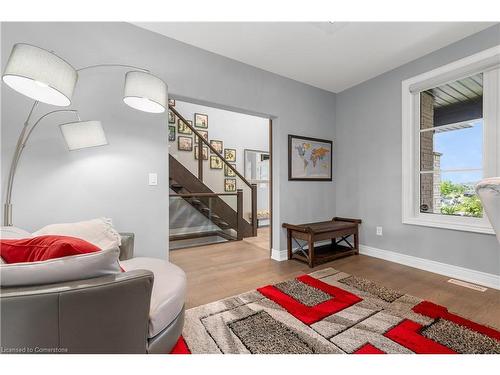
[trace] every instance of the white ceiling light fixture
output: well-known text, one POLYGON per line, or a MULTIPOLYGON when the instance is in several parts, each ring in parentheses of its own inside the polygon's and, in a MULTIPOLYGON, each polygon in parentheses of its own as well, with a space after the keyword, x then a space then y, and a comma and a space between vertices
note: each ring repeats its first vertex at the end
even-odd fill
POLYGON ((40 102, 57 106, 67 106, 71 104, 71 100, 78 77, 76 70, 68 63, 53 53, 44 49, 28 44, 19 43, 14 45, 2 78, 5 84, 22 94, 40 102))
POLYGON ((141 71, 131 71, 126 74, 125 79, 124 95, 123 100, 127 105, 135 109, 151 113, 162 113, 166 111, 168 101, 167 86, 165 82, 159 78, 147 72, 141 71))
POLYGON ((94 120, 89 121, 80 121, 61 124, 60 129, 69 151, 72 151, 92 147, 103 146, 108 144, 101 122, 94 120))

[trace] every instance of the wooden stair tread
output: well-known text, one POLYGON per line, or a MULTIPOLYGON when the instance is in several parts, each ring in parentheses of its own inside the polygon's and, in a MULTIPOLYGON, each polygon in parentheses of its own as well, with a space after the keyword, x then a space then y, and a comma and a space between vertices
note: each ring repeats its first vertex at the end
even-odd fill
POLYGON ((198 232, 192 233, 187 233, 183 234, 171 235, 169 236, 169 240, 173 242, 173 241, 177 241, 189 239, 194 239, 199 238, 216 236, 221 237, 227 240, 236 240, 233 237, 221 231, 215 230, 213 231, 198 232))

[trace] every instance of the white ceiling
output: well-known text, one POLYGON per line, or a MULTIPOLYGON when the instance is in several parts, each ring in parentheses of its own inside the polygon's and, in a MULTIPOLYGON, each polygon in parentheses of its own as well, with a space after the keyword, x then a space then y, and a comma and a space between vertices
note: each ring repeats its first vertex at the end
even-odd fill
POLYGON ((333 92, 339 92, 413 60, 493 25, 495 23, 474 22, 304 22, 156 22, 134 24, 138 26, 186 43, 274 73, 333 92))

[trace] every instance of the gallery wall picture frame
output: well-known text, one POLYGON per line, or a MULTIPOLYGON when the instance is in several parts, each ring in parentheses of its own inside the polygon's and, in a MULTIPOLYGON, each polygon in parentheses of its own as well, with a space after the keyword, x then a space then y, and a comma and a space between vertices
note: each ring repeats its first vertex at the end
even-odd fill
POLYGON ((168 99, 168 105, 175 107, 176 103, 175 99, 168 99))
POLYGON ((211 155, 210 158, 210 169, 221 169, 223 168, 223 164, 222 159, 215 155, 211 155))
POLYGON ((176 117, 174 113, 173 112, 169 110, 168 113, 168 122, 172 124, 175 124, 176 120, 175 122, 175 117, 176 117))
POLYGON ((177 137, 178 141, 178 149, 181 151, 193 151, 193 141, 192 137, 180 136, 177 137))
POLYGON ((227 192, 236 192, 237 190, 236 183, 236 179, 230 178, 226 178, 224 181, 224 191, 227 192))
MULTIPOLYGON (((236 176, 235 172, 231 169, 229 168, 227 164, 224 164, 224 173, 225 177, 236 177, 236 176)), ((236 168, 236 164, 231 163, 231 165, 235 168, 236 168)))
POLYGON ((288 181, 332 181, 333 147, 333 141, 323 139, 294 135, 288 135, 288 181))
MULTIPOLYGON (((205 140, 208 141, 208 131, 198 130, 198 134, 199 132, 205 140)), ((198 142, 198 138, 196 135, 196 142, 198 142)))
MULTIPOLYGON (((207 146, 203 146, 202 149, 203 156, 203 160, 208 160, 209 153, 208 152, 208 148, 207 146)), ((200 146, 196 145, 194 147, 194 155, 196 160, 200 159, 199 158, 199 147, 200 146)))
MULTIPOLYGON (((223 141, 217 140, 210 140, 210 145, 221 154, 223 154, 223 141)), ((211 149, 211 153, 213 154, 213 152, 211 149)))
POLYGON ((227 161, 232 162, 236 162, 236 149, 231 149, 228 148, 224 149, 224 157, 227 161))
POLYGON ((169 125, 168 128, 168 139, 170 142, 174 142, 176 139, 176 127, 172 125, 169 125))
POLYGON ((195 127, 202 128, 208 128, 208 115, 206 114, 195 113, 194 116, 194 123, 195 127))
MULTIPOLYGON (((177 122, 178 126, 178 133, 181 134, 188 135, 192 135, 193 133, 191 129, 179 119, 178 120, 177 122)), ((192 122, 190 121, 187 122, 191 125, 192 125, 192 122)))

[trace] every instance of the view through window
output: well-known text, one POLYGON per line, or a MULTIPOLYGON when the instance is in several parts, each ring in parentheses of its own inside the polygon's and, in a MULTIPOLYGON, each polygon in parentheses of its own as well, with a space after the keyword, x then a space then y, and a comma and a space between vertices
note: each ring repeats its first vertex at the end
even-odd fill
POLYGON ((483 176, 483 74, 478 74, 421 92, 420 97, 420 213, 477 217, 483 217, 483 211, 481 203, 475 192, 474 186, 483 176))

